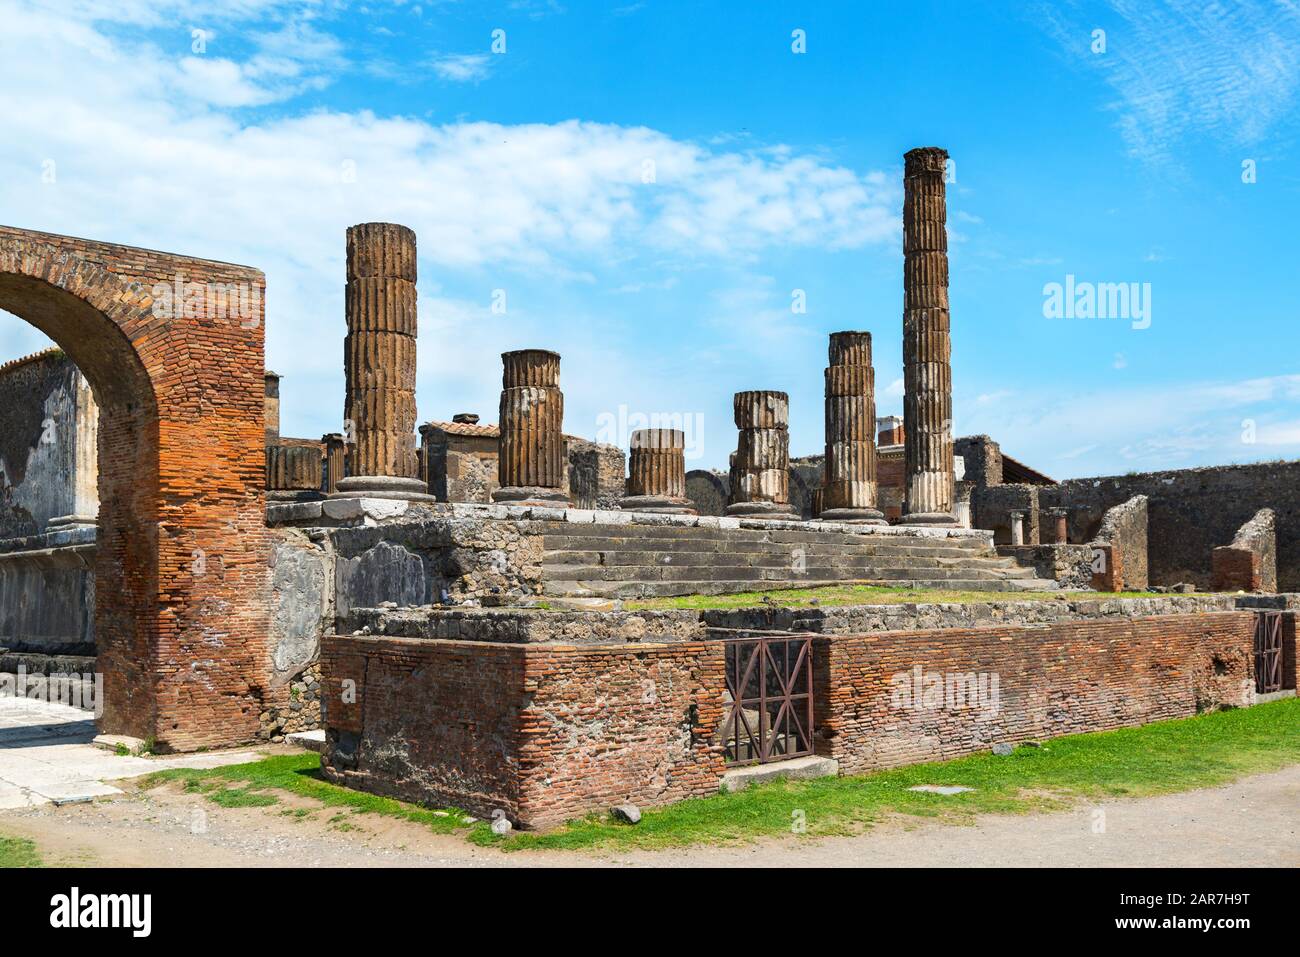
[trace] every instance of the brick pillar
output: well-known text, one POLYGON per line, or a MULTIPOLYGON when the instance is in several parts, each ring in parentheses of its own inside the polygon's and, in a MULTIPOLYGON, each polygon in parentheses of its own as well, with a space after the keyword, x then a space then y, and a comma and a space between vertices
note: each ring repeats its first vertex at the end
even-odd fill
POLYGON ((622 509, 646 512, 680 514, 697 514, 686 496, 685 476, 684 431, 669 429, 644 429, 634 431, 630 438, 629 475, 627 482, 627 494, 622 501, 622 509))
POLYGON ((566 448, 562 429, 564 397, 559 387, 560 355, 547 350, 530 349, 503 353, 503 387, 499 408, 500 447, 498 459, 499 488, 492 493, 493 500, 501 503, 564 506, 569 503, 565 485, 566 448))
POLYGON ((833 521, 886 525, 882 512, 877 509, 876 426, 871 334, 864 332, 837 332, 830 336, 829 365, 825 372, 825 465, 818 518, 833 521))
POLYGON ((788 396, 785 392, 767 391, 749 391, 735 394, 733 403, 735 422, 739 430, 737 451, 731 457, 730 493, 725 515, 799 520, 801 516, 790 507, 788 490, 789 476, 788 396))
POLYGON ((1055 544, 1068 544, 1068 531, 1067 510, 1063 508, 1050 509, 1050 513, 1054 520, 1055 544))
POLYGON ((278 502, 309 501, 321 499, 323 458, 319 449, 311 446, 297 446, 273 445, 266 448, 266 486, 268 490, 267 501, 278 502))
POLYGON ((340 433, 327 433, 320 438, 324 449, 324 489, 328 494, 337 491, 338 483, 345 475, 346 449, 344 435, 340 433))
POLYGON ((909 151, 905 156, 904 239, 905 266, 904 357, 905 399, 904 403, 905 497, 902 521, 907 524, 955 525, 951 390, 951 351, 949 317, 945 179, 946 150, 929 147, 909 151))
POLYGON ((368 223, 350 227, 347 232, 347 259, 345 369, 346 388, 345 417, 351 427, 347 477, 340 480, 334 497, 370 497, 415 500, 431 500, 419 478, 415 436, 416 407, 415 398, 417 316, 416 293, 416 235, 407 227, 386 223, 368 223))

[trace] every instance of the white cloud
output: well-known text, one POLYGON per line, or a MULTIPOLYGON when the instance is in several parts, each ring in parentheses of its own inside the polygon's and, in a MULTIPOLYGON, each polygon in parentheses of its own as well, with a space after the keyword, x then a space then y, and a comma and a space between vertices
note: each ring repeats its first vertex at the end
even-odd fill
MULTIPOLYGON (((407 117, 293 107, 297 92, 337 80, 350 66, 323 27, 300 22, 287 4, 244 2, 260 34, 199 3, 129 1, 111 26, 117 6, 82 1, 78 20, 20 0, 0 0, 0 58, 7 66, 0 102, 7 147, 0 154, 0 205, 5 223, 256 265, 268 273, 268 364, 288 377, 285 404, 288 427, 297 386, 341 393, 342 270, 346 226, 375 220, 407 223, 419 234, 423 318, 432 333, 445 307, 448 333, 422 337, 421 401, 444 401, 424 381, 499 380, 497 344, 538 345, 562 334, 557 322, 532 321, 515 293, 529 282, 592 282, 607 269, 626 287, 688 272, 745 269, 774 248, 845 249, 897 242, 898 184, 786 148, 684 141, 650 128, 572 121, 549 124, 456 123, 440 126, 407 117), (217 39, 237 33, 248 40, 243 60, 218 41, 203 56, 161 50, 121 23, 158 25, 161 11, 183 23, 224 24, 217 39), (496 286, 512 292, 510 321, 487 325, 481 314, 496 286), (45 161, 54 162, 55 183, 40 181, 45 161), (437 289, 439 279, 458 283, 451 296, 437 289)), ((613 339, 566 351, 566 365, 629 393, 635 373, 615 357, 613 339)), ((0 325, 0 356, 39 347, 22 324, 0 325)), ((767 334, 779 338, 788 315, 788 291, 765 304, 760 319, 767 334)))
POLYGON ((488 54, 468 54, 452 55, 439 56, 431 62, 431 67, 440 78, 454 82, 475 82, 486 77, 490 71, 490 58, 488 54))
POLYGON ((1039 6, 1035 13, 1061 45, 1067 57, 1100 70, 1116 98, 1110 107, 1131 155, 1153 164, 1176 165, 1179 142, 1192 134, 1209 137, 1244 148, 1259 143, 1275 124, 1293 113, 1300 90, 1300 7, 1290 0, 1222 0, 1211 4, 1193 0, 1106 0, 1110 16, 1098 16, 1095 9, 1082 10, 1079 4, 1039 6), (1100 25, 1106 28, 1106 51, 1099 54, 1090 51, 1091 31, 1100 25))

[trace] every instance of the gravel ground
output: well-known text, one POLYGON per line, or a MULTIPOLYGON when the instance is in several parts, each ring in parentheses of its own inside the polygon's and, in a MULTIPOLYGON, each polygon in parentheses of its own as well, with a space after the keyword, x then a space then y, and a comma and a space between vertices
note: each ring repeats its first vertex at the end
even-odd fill
POLYGON ((736 847, 585 853, 537 852, 506 853, 474 847, 458 836, 436 835, 421 826, 372 815, 339 814, 290 795, 271 807, 226 809, 171 784, 146 792, 135 790, 81 805, 31 807, 0 812, 0 832, 34 839, 47 863, 90 866, 370 867, 621 866, 1122 866, 1300 866, 1300 765, 1282 771, 1246 778, 1226 786, 1161 797, 1113 801, 1050 814, 983 816, 975 825, 957 826, 907 818, 883 823, 856 837, 815 840, 792 837, 736 847))

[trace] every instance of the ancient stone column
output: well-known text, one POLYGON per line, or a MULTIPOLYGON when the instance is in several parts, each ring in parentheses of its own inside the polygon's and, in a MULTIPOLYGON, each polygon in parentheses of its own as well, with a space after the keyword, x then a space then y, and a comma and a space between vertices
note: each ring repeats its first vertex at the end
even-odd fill
POLYGON ((737 451, 731 456, 730 493, 725 515, 798 520, 802 517, 789 506, 789 446, 788 425, 789 401, 787 393, 772 391, 748 391, 735 394, 733 404, 735 422, 739 430, 737 451))
POLYGON ((622 500, 622 509, 647 512, 677 514, 697 514, 686 496, 685 473, 685 434, 682 430, 664 429, 644 429, 634 431, 630 438, 629 475, 627 482, 627 494, 622 500))
POLYGON ((500 444, 498 460, 499 488, 491 494, 495 502, 565 506, 569 501, 565 485, 566 448, 563 432, 563 395, 559 387, 560 355, 547 350, 531 349, 503 353, 503 386, 499 410, 500 444))
POLYGON ((1066 509, 1062 508, 1052 508, 1050 513, 1054 520, 1055 544, 1068 544, 1068 523, 1067 519, 1068 513, 1066 509))
POLYGON ((1010 511, 1011 529, 1011 544, 1015 546, 1020 546, 1025 544, 1024 537, 1024 521, 1026 513, 1022 511, 1010 511))
POLYGON ((324 449, 323 467, 325 472, 325 492, 330 493, 337 491, 338 483, 345 475, 345 463, 346 449, 345 438, 342 433, 327 433, 320 438, 324 449))
POLYGON ((348 477, 339 480, 335 497, 373 497, 413 500, 431 500, 419 478, 415 439, 416 405, 415 401, 417 314, 415 233, 405 226, 385 223, 367 223, 350 227, 347 232, 347 259, 345 369, 346 391, 344 416, 348 426, 348 477))
POLYGON ((902 521, 906 524, 955 525, 951 390, 951 370, 946 223, 945 166, 948 155, 943 149, 930 147, 910 150, 905 156, 904 237, 905 268, 904 285, 904 384, 905 498, 902 521))
POLYGON ((830 336, 829 366, 825 371, 825 459, 819 517, 821 520, 886 525, 882 512, 877 509, 876 426, 871 334, 864 332, 837 332, 830 336))
POLYGON ((275 502, 309 501, 324 498, 321 489, 323 482, 323 458, 319 448, 311 446, 272 445, 266 448, 266 483, 268 500, 275 502))

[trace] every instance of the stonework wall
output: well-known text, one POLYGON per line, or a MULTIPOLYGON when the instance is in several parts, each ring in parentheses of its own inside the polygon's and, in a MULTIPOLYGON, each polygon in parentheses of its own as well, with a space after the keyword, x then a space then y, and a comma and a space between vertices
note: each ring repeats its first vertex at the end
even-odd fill
POLYGON ((24 539, 10 539, 0 545, 0 647, 10 651, 36 654, 93 656, 95 652, 94 621, 95 591, 94 587, 95 533, 91 528, 69 528, 24 539))
POLYGON ((946 759, 986 750, 996 743, 1014 743, 1190 716, 1208 709, 1253 704, 1252 650, 1255 614, 1237 613, 1058 623, 1047 627, 993 627, 954 631, 825 636, 815 640, 814 665, 816 751, 838 760, 841 773, 860 773, 879 768, 946 759), (983 693, 972 697, 926 699, 927 675, 942 680, 984 676, 983 693), (988 693, 997 676, 997 696, 988 693))
POLYGON ((1215 548, 1212 557, 1214 588, 1221 591, 1276 592, 1278 583, 1277 562, 1276 517, 1272 509, 1263 509, 1238 531, 1231 545, 1215 548))
POLYGON ((626 454, 617 446, 569 438, 567 442, 568 478, 569 502, 573 507, 585 509, 618 509, 626 492, 626 454))
POLYGON ((722 749, 711 741, 722 714, 723 647, 717 642, 586 646, 501 644, 390 638, 330 637, 323 646, 328 740, 322 768, 332 780, 373 792, 438 806, 451 805, 485 818, 500 812, 524 827, 547 827, 587 812, 627 802, 648 806, 716 792, 723 768, 722 749), (345 695, 344 681, 353 681, 352 694, 345 695))
POLYGON ((45 531, 50 519, 78 513, 78 484, 83 483, 81 502, 89 497, 90 519, 97 511, 95 447, 96 410, 86 382, 72 362, 61 351, 54 350, 0 366, 0 540, 35 535, 45 531), (82 442, 88 447, 89 455, 78 455, 82 442))
POLYGON ((1300 462, 1281 462, 1071 480, 1038 490, 1041 507, 1069 506, 1070 510, 1070 541, 1093 541, 1108 509, 1143 494, 1149 499, 1149 583, 1164 586, 1187 582, 1205 590, 1213 586, 1212 553, 1215 548, 1231 544, 1237 532, 1262 508, 1273 508, 1277 518, 1277 564, 1280 590, 1300 591, 1300 462))
POLYGON ((1148 499, 1144 496, 1136 496, 1126 502, 1109 509, 1104 516, 1095 540, 1096 544, 1109 546, 1105 551, 1105 560, 1112 567, 1100 569, 1110 591, 1145 591, 1149 586, 1149 532, 1148 499))
POLYGON ((1036 577, 1057 582, 1062 589, 1089 589, 1093 587, 1093 566, 1094 548, 1089 545, 1074 545, 1041 544, 1020 546, 998 545, 998 555, 1014 557, 1019 564, 1035 568, 1036 577))
POLYGON ((1039 486, 1024 484, 1007 484, 988 486, 977 486, 971 489, 972 526, 993 531, 995 543, 1008 546, 1012 541, 1012 525, 1011 512, 1016 511, 1025 513, 1023 520, 1024 544, 1033 545, 1041 544, 1046 530, 1040 529, 1039 486))

